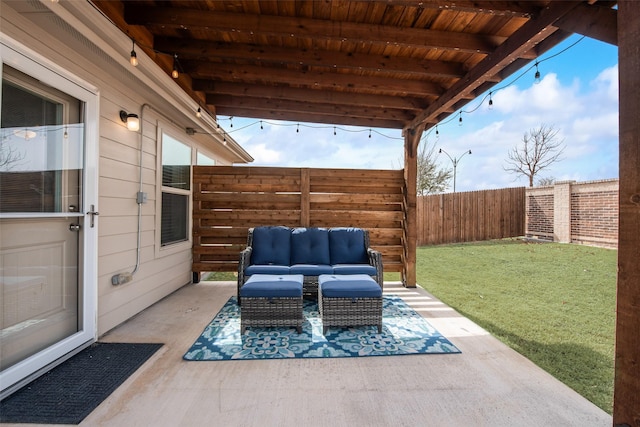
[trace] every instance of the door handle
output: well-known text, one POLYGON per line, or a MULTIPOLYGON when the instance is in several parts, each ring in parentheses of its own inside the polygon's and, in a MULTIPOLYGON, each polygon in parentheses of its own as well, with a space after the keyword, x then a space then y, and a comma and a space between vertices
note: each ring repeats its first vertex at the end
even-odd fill
POLYGON ((90 215, 90 227, 93 228, 94 226, 94 218, 99 215, 99 212, 95 211, 95 205, 92 204, 91 207, 90 211, 87 212, 87 215, 90 215))

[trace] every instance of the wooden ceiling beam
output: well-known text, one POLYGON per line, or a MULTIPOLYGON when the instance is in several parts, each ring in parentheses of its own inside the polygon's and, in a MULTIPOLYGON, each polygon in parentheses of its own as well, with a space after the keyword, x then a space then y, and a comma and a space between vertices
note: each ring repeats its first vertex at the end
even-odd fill
POLYGON ((238 97, 245 96, 256 98, 278 99, 314 103, 334 103, 347 106, 385 108, 420 111, 424 110, 435 97, 429 99, 423 98, 387 96, 357 93, 326 91, 317 90, 310 94, 310 89, 254 84, 248 84, 221 82, 216 82, 208 80, 195 80, 193 89, 198 91, 202 91, 209 95, 229 95, 238 97))
POLYGON ((308 102, 247 97, 239 97, 228 95, 207 95, 206 100, 206 104, 215 105, 216 109, 223 108, 253 109, 266 110, 275 110, 283 112, 306 112, 321 115, 334 116, 339 115, 353 117, 379 119, 383 118, 407 122, 413 119, 416 114, 403 110, 383 108, 361 107, 356 107, 351 105, 327 104, 319 103, 309 104, 308 102))
POLYGON ((217 115, 226 115, 236 117, 256 118, 257 119, 302 122, 325 124, 329 123, 337 125, 344 125, 375 128, 381 128, 400 129, 404 126, 405 122, 397 120, 392 120, 383 118, 379 119, 369 119, 339 115, 334 116, 326 115, 321 115, 304 112, 286 112, 275 110, 243 109, 237 108, 221 107, 216 109, 217 115))
POLYGON ((277 85, 311 87, 315 89, 342 91, 355 91, 365 93, 420 97, 421 96, 437 96, 444 92, 443 88, 436 84, 424 81, 392 79, 382 77, 317 71, 313 70, 305 71, 292 70, 283 68, 232 65, 202 62, 191 65, 185 64, 188 73, 195 79, 210 79, 222 81, 241 83, 267 83, 277 85))
POLYGON ((488 76, 496 75, 503 69, 518 58, 523 53, 531 49, 538 43, 558 29, 551 25, 571 11, 580 3, 576 2, 551 2, 547 8, 537 17, 529 21, 521 27, 503 44, 497 48, 493 54, 488 56, 468 72, 469 73, 452 86, 423 112, 416 117, 408 126, 408 128, 415 128, 424 123, 433 123, 440 115, 442 110, 457 105, 459 101, 486 82, 488 76))
POLYGON ((377 43, 385 45, 391 44, 396 46, 459 51, 471 53, 490 53, 507 39, 500 36, 476 34, 405 27, 399 27, 307 18, 234 13, 183 8, 158 6, 150 8, 137 2, 125 2, 124 20, 130 25, 158 25, 183 31, 192 29, 243 32, 253 35, 307 38, 305 39, 332 41, 348 41, 358 43, 377 43))
MULTIPOLYGON (((414 6, 421 9, 442 10, 462 12, 487 14, 497 16, 515 17, 530 18, 537 15, 540 11, 540 7, 536 2, 530 1, 485 1, 467 0, 451 2, 450 0, 433 0, 427 1, 405 0, 385 0, 389 5, 408 6, 406 7, 414 6)), ((370 0, 356 0, 366 2, 370 0)))
POLYGON ((617 46, 617 10, 612 8, 597 5, 580 4, 573 13, 566 15, 557 21, 554 25, 565 31, 580 34, 592 38, 617 46))
POLYGON ((280 47, 230 43, 165 37, 166 38, 156 38, 154 47, 160 51, 177 53, 180 58, 208 60, 216 59, 227 60, 244 60, 276 63, 281 64, 295 64, 301 66, 316 66, 321 67, 360 70, 368 70, 378 72, 400 73, 411 75, 451 78, 461 78, 466 71, 461 63, 421 59, 405 57, 394 57, 383 55, 371 55, 348 52, 342 52, 323 50, 310 50, 292 49, 280 47))

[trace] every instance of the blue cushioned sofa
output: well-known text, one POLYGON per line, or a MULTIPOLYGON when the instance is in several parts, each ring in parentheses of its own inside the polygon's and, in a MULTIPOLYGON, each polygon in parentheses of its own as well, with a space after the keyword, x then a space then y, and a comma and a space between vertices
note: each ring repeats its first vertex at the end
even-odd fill
POLYGON ((370 276, 382 287, 383 283, 383 267, 380 252, 369 248, 369 235, 367 229, 344 227, 336 228, 291 228, 283 226, 262 226, 249 229, 247 247, 241 252, 238 273, 238 297, 242 286, 251 275, 256 274, 288 275, 299 274, 304 275, 303 288, 304 295, 317 297, 318 277, 322 274, 350 275, 363 274, 370 276))

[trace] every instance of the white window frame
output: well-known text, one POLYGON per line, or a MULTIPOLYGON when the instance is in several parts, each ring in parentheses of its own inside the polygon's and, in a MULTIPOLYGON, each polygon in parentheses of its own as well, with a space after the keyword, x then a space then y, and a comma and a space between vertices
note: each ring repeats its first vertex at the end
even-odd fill
POLYGON ((163 122, 159 122, 157 129, 157 137, 158 145, 157 149, 156 182, 157 193, 156 196, 156 235, 155 244, 157 257, 162 257, 179 253, 192 248, 192 219, 193 211, 192 190, 191 185, 189 190, 179 189, 171 187, 163 187, 162 182, 162 158, 163 136, 167 135, 188 147, 191 151, 190 162, 190 174, 189 179, 192 183, 193 172, 193 168, 196 150, 192 143, 185 138, 177 129, 163 122), (188 195, 187 210, 187 240, 169 244, 163 246, 161 241, 162 235, 162 195, 164 192, 173 194, 188 195))

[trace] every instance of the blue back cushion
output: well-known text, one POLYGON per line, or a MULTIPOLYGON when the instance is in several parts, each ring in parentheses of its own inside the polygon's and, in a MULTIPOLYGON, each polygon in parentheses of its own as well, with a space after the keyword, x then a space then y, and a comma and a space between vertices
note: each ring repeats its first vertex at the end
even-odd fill
POLYGON ((290 242, 291 230, 283 226, 266 226, 254 228, 252 245, 251 264, 272 265, 290 265, 290 259, 291 249, 290 242))
POLYGON ((368 260, 367 251, 365 247, 365 239, 364 230, 357 228, 333 228, 329 230, 329 238, 331 258, 331 264, 359 264, 361 263, 368 264, 368 260))
POLYGON ((328 230, 323 228, 296 228, 292 230, 291 239, 291 257, 292 265, 299 264, 323 264, 330 265, 329 242, 328 230))

